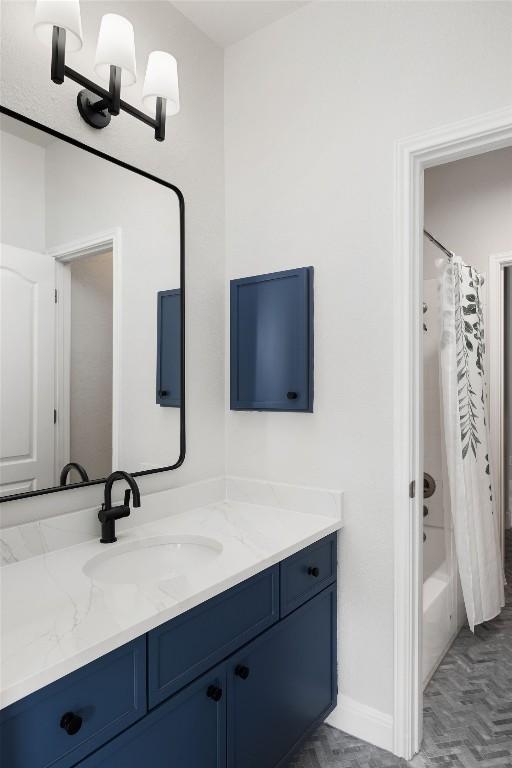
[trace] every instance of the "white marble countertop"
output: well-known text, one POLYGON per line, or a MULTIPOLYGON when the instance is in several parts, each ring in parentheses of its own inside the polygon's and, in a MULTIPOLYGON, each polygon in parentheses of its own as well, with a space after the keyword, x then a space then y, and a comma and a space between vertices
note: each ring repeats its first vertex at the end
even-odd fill
POLYGON ((341 519, 237 501, 225 501, 173 515, 118 533, 118 544, 101 545, 98 539, 15 562, 1 568, 1 636, 0 707, 5 707, 231 587, 342 527, 341 519), (92 558, 124 543, 161 535, 166 536, 198 535, 213 538, 222 545, 222 553, 187 576, 178 576, 163 582, 146 582, 134 584, 106 584, 97 582, 84 574, 83 567, 92 558))

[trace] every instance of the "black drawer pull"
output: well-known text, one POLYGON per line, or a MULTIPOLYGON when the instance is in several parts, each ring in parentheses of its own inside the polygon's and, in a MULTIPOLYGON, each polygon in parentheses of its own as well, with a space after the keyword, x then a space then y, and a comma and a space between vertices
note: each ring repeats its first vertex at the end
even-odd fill
POLYGON ((210 685, 207 690, 207 694, 208 698, 210 698, 215 702, 219 702, 222 697, 222 689, 215 685, 210 685))
POLYGON ((293 391, 289 391, 288 393, 287 391, 287 399, 292 400, 294 400, 298 398, 298 393, 293 391))
POLYGON ((310 575, 316 578, 319 576, 320 572, 318 567, 309 566, 307 571, 308 575, 310 575))
POLYGON ((60 727, 64 729, 69 736, 75 735, 80 729, 82 725, 82 718, 72 712, 66 712, 62 717, 60 723, 60 727))
POLYGON ((235 671, 235 675, 239 677, 244 680, 245 680, 249 677, 250 671, 248 667, 244 665, 240 664, 236 666, 235 671))
POLYGON ((158 393, 160 397, 167 397, 169 394, 168 390, 159 390, 159 393, 158 393))

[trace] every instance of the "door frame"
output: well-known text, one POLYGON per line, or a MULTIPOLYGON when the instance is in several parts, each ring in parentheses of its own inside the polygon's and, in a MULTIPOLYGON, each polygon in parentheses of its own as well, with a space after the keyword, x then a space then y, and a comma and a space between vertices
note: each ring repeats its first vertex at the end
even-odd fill
POLYGON ((394 270, 394 574, 394 695, 393 750, 396 755, 409 760, 419 749, 422 736, 422 562, 423 450, 422 312, 423 228, 423 181, 425 169, 512 145, 512 107, 443 126, 395 143, 394 270))
POLYGON ((56 304, 55 385, 55 399, 57 414, 55 429, 55 480, 57 484, 60 471, 70 459, 70 412, 69 391, 70 369, 70 288, 69 273, 64 266, 74 260, 111 251, 113 278, 112 313, 113 326, 112 349, 112 471, 118 468, 120 433, 120 401, 121 383, 122 289, 121 228, 116 228, 101 232, 48 249, 47 253, 55 259, 55 281, 58 300, 56 304))
POLYGON ((491 455, 492 461, 495 499, 497 508, 502 551, 504 558, 504 544, 506 512, 505 480, 508 463, 505 456, 506 439, 504 426, 505 422, 505 295, 504 291, 506 267, 512 267, 512 250, 498 254, 492 254, 489 258, 488 285, 488 297, 493 296, 493 301, 488 303, 488 313, 489 329, 487 334, 489 353, 489 411, 491 455))

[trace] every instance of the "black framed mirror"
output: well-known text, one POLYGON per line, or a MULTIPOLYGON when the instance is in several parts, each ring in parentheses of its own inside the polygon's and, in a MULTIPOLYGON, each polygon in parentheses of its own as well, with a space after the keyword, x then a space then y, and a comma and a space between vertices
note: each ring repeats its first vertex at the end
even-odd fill
POLYGON ((0 503, 104 482, 112 470, 121 469, 138 476, 177 469, 185 459, 185 204, 179 188, 0 105, 1 178, 0 295, 0 503))

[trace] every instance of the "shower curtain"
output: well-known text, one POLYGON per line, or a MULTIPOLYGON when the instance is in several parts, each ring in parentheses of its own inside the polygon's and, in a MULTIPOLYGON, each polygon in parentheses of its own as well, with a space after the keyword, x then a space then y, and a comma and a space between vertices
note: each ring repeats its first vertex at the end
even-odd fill
POLYGON ((504 579, 497 517, 492 491, 492 477, 489 454, 485 341, 481 291, 484 278, 475 270, 455 257, 443 267, 440 285, 441 301, 441 334, 440 356, 442 404, 446 453, 446 462, 457 558, 464 599, 470 628, 474 632, 474 626, 497 616, 504 605, 504 579))

